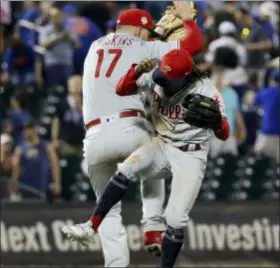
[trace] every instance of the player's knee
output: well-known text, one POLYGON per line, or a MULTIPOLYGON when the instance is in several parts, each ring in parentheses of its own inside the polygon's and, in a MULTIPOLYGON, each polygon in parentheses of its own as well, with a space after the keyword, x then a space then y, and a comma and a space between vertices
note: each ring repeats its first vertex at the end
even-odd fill
POLYGON ((189 219, 188 215, 186 215, 182 210, 181 214, 180 212, 173 211, 166 211, 166 221, 167 225, 175 229, 180 229, 185 228, 189 219))
POLYGON ((138 180, 136 174, 136 173, 133 168, 133 167, 134 166, 129 163, 124 162, 119 164, 118 165, 118 169, 117 173, 120 173, 130 181, 134 181, 134 182, 138 180))

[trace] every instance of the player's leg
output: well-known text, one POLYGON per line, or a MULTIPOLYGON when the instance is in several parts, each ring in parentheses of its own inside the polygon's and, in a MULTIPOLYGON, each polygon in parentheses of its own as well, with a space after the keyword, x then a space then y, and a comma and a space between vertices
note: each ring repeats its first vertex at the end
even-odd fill
MULTIPOLYGON (((109 135, 112 131, 103 131, 99 128, 92 128, 88 134, 84 142, 84 146, 85 158, 88 168, 90 180, 93 186, 93 187, 98 200, 110 178, 117 168, 118 156, 115 152, 115 145, 109 135), (108 159, 114 159, 109 161, 108 159)), ((121 208, 120 203, 114 206, 104 221, 104 224, 100 230, 100 235, 105 261, 105 267, 126 267, 129 263, 129 253, 126 233, 121 218, 121 208)), ((83 244, 87 244, 91 242, 91 240, 95 233, 92 227, 91 221, 88 222, 71 226, 64 226, 62 230, 68 237, 83 244)))
POLYGON ((167 229, 164 235, 162 246, 161 268, 174 267, 176 261, 184 242, 184 231, 189 217, 189 213, 197 197, 203 178, 206 164, 203 161, 195 156, 196 152, 189 153, 187 152, 183 152, 171 147, 167 154, 172 166, 172 174, 173 174, 171 186, 171 191, 168 203, 165 211, 165 215, 167 224, 167 229))
POLYGON ((158 180, 142 180, 140 187, 142 203, 142 220, 144 235, 144 246, 147 251, 156 256, 160 256, 161 252, 162 233, 166 230, 165 222, 162 215, 163 213, 163 207, 165 199, 165 181, 163 178, 158 180))
MULTIPOLYGON (((121 202, 119 202, 113 206, 107 215, 104 219, 99 229, 99 234, 105 261, 105 267, 127 267, 129 264, 129 250, 127 240, 127 234, 122 222, 121 211, 121 202)), ((116 171, 117 167, 116 161, 111 163, 108 163, 91 166, 89 166, 89 173, 91 182, 98 201, 100 199, 101 195, 105 188, 108 182, 108 178, 116 171)))
POLYGON ((99 201, 91 219, 93 229, 97 230, 104 218, 113 206, 121 200, 129 186, 130 181, 137 181, 149 174, 147 177, 149 179, 154 179, 164 175, 168 169, 168 166, 165 160, 162 156, 162 151, 158 142, 157 139, 153 139, 152 141, 138 149, 133 153, 122 163, 118 166, 118 170, 112 177, 106 187, 99 201))

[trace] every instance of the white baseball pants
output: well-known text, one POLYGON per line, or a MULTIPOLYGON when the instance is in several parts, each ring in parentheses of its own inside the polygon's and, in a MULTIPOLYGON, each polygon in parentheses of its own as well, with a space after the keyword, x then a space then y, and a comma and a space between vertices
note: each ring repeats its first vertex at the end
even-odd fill
POLYGON ((172 174, 171 193, 164 213, 167 224, 176 229, 180 229, 185 227, 189 218, 189 213, 196 199, 199 192, 206 167, 207 150, 193 151, 183 152, 155 136, 152 141, 139 148, 133 153, 121 164, 119 164, 118 170, 128 178, 133 181, 140 180, 143 178, 156 180, 161 177, 167 177, 169 172, 172 174))
MULTIPOLYGON (((91 182, 98 200, 99 199, 109 179, 117 171, 117 164, 121 162, 142 145, 150 141, 153 134, 153 129, 150 123, 144 118, 127 118, 119 119, 98 125, 88 130, 84 142, 84 151, 91 182)), ((102 223, 99 229, 99 234, 105 261, 105 267, 127 267, 129 264, 129 251, 126 232, 122 223, 121 212, 121 203, 117 203, 110 211, 102 223)), ((143 216, 144 230, 154 230, 165 231, 165 225, 162 216, 162 208, 165 196, 164 185, 164 180, 158 180, 156 181, 144 182, 141 186, 141 191, 143 206, 143 216)))

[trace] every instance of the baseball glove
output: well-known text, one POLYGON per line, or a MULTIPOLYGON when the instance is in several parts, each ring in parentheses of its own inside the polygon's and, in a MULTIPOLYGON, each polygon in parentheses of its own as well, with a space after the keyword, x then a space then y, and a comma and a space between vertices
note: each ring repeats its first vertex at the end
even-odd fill
POLYGON ((196 127, 207 129, 211 129, 215 131, 219 130, 221 126, 222 120, 221 111, 220 113, 219 105, 212 99, 199 94, 191 94, 186 97, 182 103, 182 106, 187 110, 184 114, 184 121, 189 124, 196 127))
MULTIPOLYGON (((163 29, 162 40, 169 41, 174 41, 183 39, 185 37, 185 33, 183 21, 177 14, 174 6, 169 6, 165 12, 162 17, 156 25, 156 27, 159 27, 163 29)), ((193 19, 196 19, 197 15, 197 10, 196 6, 194 2, 191 2, 192 7, 193 11, 192 10, 193 15, 193 19)))

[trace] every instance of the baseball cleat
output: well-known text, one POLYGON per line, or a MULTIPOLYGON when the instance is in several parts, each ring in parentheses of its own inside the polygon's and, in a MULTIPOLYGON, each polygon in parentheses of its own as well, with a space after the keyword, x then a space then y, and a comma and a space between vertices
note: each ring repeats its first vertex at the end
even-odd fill
POLYGON ((67 237, 69 239, 72 241, 76 241, 83 245, 84 246, 88 246, 88 245, 92 240, 92 239, 95 234, 95 232, 93 228, 92 229, 91 221, 87 221, 89 222, 74 225, 72 226, 67 225, 63 227, 62 228, 61 230, 67 237))
POLYGON ((153 255, 159 257, 161 256, 161 252, 162 246, 161 247, 162 239, 162 232, 160 231, 146 231, 148 232, 144 232, 144 249, 153 255))

